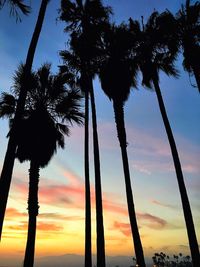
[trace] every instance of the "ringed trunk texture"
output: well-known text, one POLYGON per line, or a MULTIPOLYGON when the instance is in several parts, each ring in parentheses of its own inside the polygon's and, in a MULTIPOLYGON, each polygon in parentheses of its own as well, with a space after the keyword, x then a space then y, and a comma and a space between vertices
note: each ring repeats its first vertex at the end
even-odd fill
POLYGON ((91 202, 90 185, 89 166, 89 94, 87 89, 86 88, 85 95, 85 138, 84 147, 85 167, 85 267, 92 267, 92 260, 91 241, 91 202))
POLYGON ((138 266, 142 267, 146 267, 144 256, 142 245, 139 233, 136 216, 133 198, 133 194, 132 192, 130 176, 128 159, 127 150, 127 144, 125 127, 124 118, 124 113, 123 104, 119 102, 115 101, 113 101, 113 106, 114 110, 117 133, 121 149, 121 151, 123 166, 125 182, 126 193, 128 209, 129 216, 132 234, 134 247, 135 251, 136 259, 138 266))
POLYGON ((183 210, 186 226, 189 243, 191 254, 192 259, 193 267, 199 267, 200 265, 200 257, 198 244, 196 236, 194 224, 192 214, 188 197, 185 185, 180 161, 176 145, 171 128, 167 115, 166 111, 162 97, 160 88, 157 79, 154 79, 153 81, 158 101, 165 128, 168 138, 170 146, 174 164, 175 169, 179 188, 181 199, 183 210))
POLYGON ((38 164, 31 161, 30 165, 29 174, 29 187, 28 208, 29 218, 28 229, 28 233, 26 246, 24 262, 24 267, 33 267, 34 263, 35 246, 36 230, 36 224, 37 224, 36 220, 38 213, 39 208, 38 203, 38 194, 39 174, 39 166, 38 164))
POLYGON ((16 137, 20 130, 18 128, 24 109, 27 92, 29 77, 31 70, 34 56, 39 37, 44 19, 45 14, 47 5, 50 0, 43 0, 41 3, 40 9, 37 21, 28 51, 25 66, 25 74, 24 81, 20 90, 19 98, 18 99, 17 106, 12 128, 10 134, 5 157, 1 174, 0 183, 0 239, 1 239, 3 224, 8 197, 11 181, 14 164, 17 142, 16 137))
POLYGON ((96 115, 96 111, 94 94, 92 80, 91 78, 89 82, 90 84, 90 94, 92 114, 93 134, 94 159, 95 177, 95 184, 96 204, 96 225, 97 245, 97 267, 104 267, 106 266, 105 257, 105 245, 104 232, 103 217, 102 196, 101 182, 100 165, 99 147, 98 140, 97 126, 96 115))

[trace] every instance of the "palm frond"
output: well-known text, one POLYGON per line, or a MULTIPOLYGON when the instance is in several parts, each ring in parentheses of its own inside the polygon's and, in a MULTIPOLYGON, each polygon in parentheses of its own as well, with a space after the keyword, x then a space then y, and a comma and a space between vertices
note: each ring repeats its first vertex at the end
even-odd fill
POLYGON ((69 129, 65 124, 57 123, 56 125, 59 131, 63 134, 69 136, 70 130, 69 129))
POLYGON ((9 5, 10 9, 10 15, 15 17, 16 19, 16 21, 21 21, 21 16, 20 18, 19 12, 19 10, 22 14, 27 15, 31 12, 31 10, 30 6, 29 6, 25 4, 24 5, 24 0, 1 0, 0 3, 0 9, 2 9, 6 2, 9 5))
POLYGON ((65 97, 60 101, 56 107, 56 111, 62 119, 63 122, 70 122, 70 123, 72 126, 74 122, 78 124, 79 125, 83 124, 84 115, 83 114, 80 110, 81 105, 80 102, 82 98, 82 97, 79 90, 77 89, 73 89, 69 91, 68 91, 65 97))

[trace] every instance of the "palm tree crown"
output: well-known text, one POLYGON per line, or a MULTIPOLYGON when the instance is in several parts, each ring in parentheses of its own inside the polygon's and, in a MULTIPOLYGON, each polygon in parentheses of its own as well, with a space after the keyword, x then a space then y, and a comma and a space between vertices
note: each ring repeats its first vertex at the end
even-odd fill
POLYGON ((135 77, 136 75, 136 68, 134 68, 134 62, 131 56, 132 40, 131 35, 127 26, 123 24, 119 26, 111 25, 105 32, 103 40, 103 55, 101 58, 101 64, 99 73, 101 82, 102 88, 108 97, 113 100, 123 103, 127 100, 130 93, 130 88, 136 85, 135 77))
POLYGON ((198 1, 191 5, 190 0, 186 0, 186 3, 184 7, 184 4, 176 15, 177 23, 177 35, 180 42, 179 44, 181 49, 183 50, 183 55, 184 59, 183 62, 184 69, 190 74, 194 74, 199 92, 200 92, 200 69, 199 65, 200 59, 200 40, 199 36, 200 32, 200 2, 198 1))
POLYGON ((158 12, 154 11, 148 20, 146 24, 140 27, 138 23, 130 19, 130 25, 129 23, 130 30, 133 34, 133 39, 135 32, 135 27, 138 35, 138 46, 134 47, 135 51, 134 51, 136 63, 138 64, 143 75, 143 84, 148 87, 152 88, 153 77, 159 81, 159 71, 161 70, 167 74, 177 77, 178 73, 174 63, 178 52, 178 39, 175 40, 174 36, 176 31, 175 24, 176 26, 176 21, 172 14, 168 10, 160 14, 158 12))
MULTIPOLYGON (((60 75, 52 75, 50 71, 51 65, 49 64, 45 64, 36 72, 32 73, 30 85, 28 92, 23 119, 21 123, 21 129, 20 133, 17 137, 18 146, 17 149, 17 156, 20 161, 29 160, 35 160, 39 163, 40 167, 46 166, 58 147, 64 148, 64 138, 63 134, 69 134, 69 124, 73 123, 82 124, 83 120, 83 115, 80 110, 80 104, 81 96, 77 89, 66 90, 66 76, 60 75)), ((19 94, 20 84, 23 79, 24 67, 20 66, 14 77, 14 84, 13 89, 15 96, 5 93, 2 94, 0 109, 0 116, 12 118, 14 112, 16 107, 16 98, 19 94)))

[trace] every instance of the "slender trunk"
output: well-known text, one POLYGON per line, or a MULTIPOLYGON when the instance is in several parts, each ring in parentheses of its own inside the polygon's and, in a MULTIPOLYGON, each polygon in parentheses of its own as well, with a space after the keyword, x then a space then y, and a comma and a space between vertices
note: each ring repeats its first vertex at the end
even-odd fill
POLYGON ((97 267, 104 267, 106 266, 105 257, 105 247, 104 232, 103 217, 102 196, 101 182, 100 165, 99 147, 98 140, 97 125, 96 116, 96 112, 94 94, 92 82, 92 80, 90 80, 90 89, 91 103, 92 115, 93 133, 93 137, 94 157, 95 177, 95 184, 96 204, 96 224, 97 244, 97 267))
POLYGON ((29 172, 29 188, 28 207, 29 219, 28 228, 28 232, 26 248, 25 253, 24 263, 23 267, 33 267, 34 263, 35 244, 36 232, 36 220, 38 213, 39 208, 38 203, 38 193, 39 173, 39 165, 31 160, 29 172))
POLYGON ((193 71, 196 81, 199 92, 200 94, 200 72, 199 68, 195 67, 193 67, 193 71))
POLYGON ((16 111, 11 132, 10 133, 7 149, 5 157, 1 174, 0 183, 0 240, 1 238, 2 230, 5 213, 7 202, 11 181, 14 164, 16 148, 17 144, 16 136, 20 130, 18 127, 24 108, 26 98, 30 72, 31 72, 32 64, 36 48, 41 30, 44 18, 47 5, 50 0, 43 0, 40 9, 37 21, 33 35, 31 41, 27 55, 25 66, 25 75, 18 99, 16 111))
POLYGON ((157 79, 154 79, 153 81, 158 101, 165 128, 168 138, 174 163, 177 179, 180 193, 183 210, 186 226, 189 242, 193 265, 193 267, 199 267, 200 265, 200 257, 198 244, 196 236, 194 224, 192 214, 188 197, 184 181, 182 170, 176 145, 171 128, 167 115, 166 111, 162 97, 160 88, 157 79))
POLYGON ((84 146, 85 160, 85 267, 92 267, 92 261, 91 242, 91 205, 90 186, 89 167, 89 94, 87 89, 86 88, 85 95, 85 142, 84 146))
POLYGON ((136 258, 138 266, 142 267, 146 267, 143 251, 142 245, 138 228, 135 210, 131 185, 131 184, 128 159, 127 150, 127 143, 125 127, 124 118, 124 113, 123 104, 119 102, 115 101, 113 101, 113 106, 115 115, 115 119, 118 137, 121 149, 124 173, 126 192, 128 209, 131 228, 136 258))

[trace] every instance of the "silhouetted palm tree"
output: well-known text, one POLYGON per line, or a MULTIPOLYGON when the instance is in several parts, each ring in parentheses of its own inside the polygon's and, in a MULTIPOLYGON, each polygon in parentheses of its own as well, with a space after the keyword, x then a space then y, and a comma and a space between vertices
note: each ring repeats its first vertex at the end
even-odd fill
POLYGON ((132 60, 131 55, 131 46, 132 42, 130 33, 127 27, 123 25, 117 27, 113 25, 109 29, 104 36, 104 48, 105 54, 99 74, 102 88, 105 93, 113 102, 113 106, 118 137, 121 150, 123 165, 127 200, 129 216, 130 221, 133 240, 137 262, 138 266, 145 266, 145 263, 142 246, 139 233, 134 205, 131 183, 127 150, 127 142, 125 125, 124 118, 124 107, 125 103, 128 99, 130 92, 131 86, 135 86, 135 77, 137 68, 133 66, 134 62, 132 60))
POLYGON ((5 4, 5 3, 9 4, 10 8, 10 15, 15 16, 16 18, 16 20, 20 20, 21 22, 20 14, 19 16, 19 11, 23 13, 24 15, 28 15, 30 12, 30 7, 28 5, 24 4, 24 0, 0 0, 0 9, 2 9, 5 4))
POLYGON ((29 84, 30 79, 29 78, 32 66, 32 64, 36 48, 41 30, 46 10, 47 5, 50 0, 42 0, 38 17, 32 38, 30 44, 27 55, 25 66, 25 70, 23 80, 21 84, 21 87, 17 103, 16 112, 13 120, 12 131, 9 138, 7 149, 4 161, 0 179, 0 240, 1 238, 2 230, 5 213, 7 202, 11 181, 14 163, 15 157, 16 145, 17 147, 16 141, 16 137, 17 133, 20 129, 19 128, 21 118, 24 111, 24 107, 27 94, 27 89, 30 85, 29 84))
MULTIPOLYGON (((75 123, 80 124, 82 123, 83 115, 80 111, 80 103, 81 97, 78 90, 67 91, 65 87, 66 79, 62 76, 52 75, 50 72, 50 64, 44 64, 38 71, 30 76, 32 79, 32 86, 28 92, 24 115, 21 124, 21 131, 17 138, 17 144, 16 157, 22 162, 27 160, 30 161, 29 178, 29 187, 28 208, 29 214, 28 235, 24 263, 24 267, 32 267, 34 262, 34 256, 36 229, 36 218, 38 214, 38 192, 39 174, 40 168, 45 168, 59 147, 64 148, 64 134, 69 136, 69 124, 75 123)), ((4 93, 1 100, 0 107, 0 117, 8 116, 11 119, 15 111, 17 101, 14 96, 4 93)), ((16 97, 19 92, 20 84, 21 83, 24 69, 20 67, 15 76, 15 86, 14 86, 16 97)))
POLYGON ((168 75, 177 76, 177 71, 174 66, 174 62, 176 58, 178 46, 174 38, 175 20, 172 14, 168 11, 159 14, 155 11, 150 17, 146 25, 143 25, 143 31, 141 31, 140 44, 138 45, 137 58, 141 70, 143 75, 143 84, 150 88, 154 87, 157 97, 159 106, 170 146, 175 168, 181 197, 182 204, 186 225, 190 248, 194 267, 200 266, 200 260, 198 244, 195 231, 191 210, 189 201, 185 185, 180 161, 173 134, 167 115, 161 92, 159 84, 159 71, 162 70, 168 75))
POLYGON ((199 65, 200 59, 200 41, 199 37, 200 33, 200 2, 198 1, 196 2, 192 5, 190 0, 186 0, 186 2, 185 7, 183 4, 176 16, 176 17, 178 24, 177 23, 178 36, 180 43, 181 49, 183 50, 183 54, 184 58, 183 65, 185 69, 189 74, 193 74, 195 77, 197 85, 199 91, 200 93, 200 63, 199 65))
POLYGON ((101 182, 100 167, 99 150, 97 129, 95 101, 92 82, 95 72, 95 64, 97 63, 98 51, 98 44, 100 41, 100 35, 105 23, 107 23, 110 10, 111 9, 103 7, 101 0, 87 0, 83 2, 82 0, 70 1, 63 1, 61 3, 60 19, 66 22, 67 24, 65 31, 69 32, 71 36, 70 47, 71 45, 72 54, 66 51, 62 51, 61 55, 64 60, 64 62, 74 69, 78 70, 80 77, 80 83, 82 91, 85 93, 85 112, 86 116, 85 131, 85 163, 86 207, 86 226, 85 249, 85 266, 90 267, 92 266, 91 250, 91 217, 90 210, 89 171, 88 148, 88 116, 89 112, 88 107, 88 98, 90 94, 92 114, 93 132, 94 161, 95 169, 96 216, 97 251, 97 267, 105 267, 105 246, 104 235, 103 216, 102 201, 101 182))

